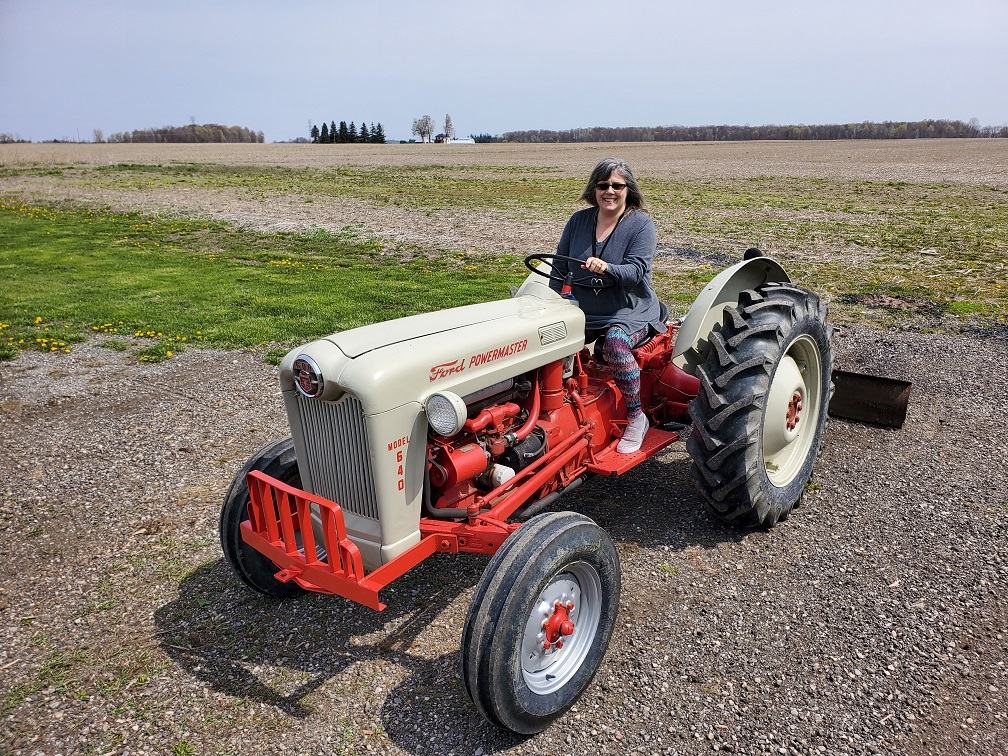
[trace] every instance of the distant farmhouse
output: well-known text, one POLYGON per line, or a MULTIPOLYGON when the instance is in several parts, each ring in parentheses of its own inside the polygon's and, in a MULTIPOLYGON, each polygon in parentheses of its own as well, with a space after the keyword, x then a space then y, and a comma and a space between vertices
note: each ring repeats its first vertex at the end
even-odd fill
POLYGON ((434 138, 434 143, 443 144, 476 144, 475 140, 471 137, 461 138, 453 138, 447 137, 443 134, 437 134, 434 138))

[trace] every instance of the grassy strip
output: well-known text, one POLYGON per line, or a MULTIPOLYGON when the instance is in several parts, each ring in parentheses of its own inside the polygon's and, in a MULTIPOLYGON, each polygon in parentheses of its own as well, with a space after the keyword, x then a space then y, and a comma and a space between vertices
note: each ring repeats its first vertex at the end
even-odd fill
MULTIPOLYGON (((768 176, 742 179, 641 180, 657 224, 666 238, 699 237, 730 250, 757 244, 793 253, 828 242, 836 249, 850 247, 879 253, 882 257, 931 250, 944 257, 984 264, 995 258, 1002 262, 1008 249, 1008 191, 974 186, 768 176)), ((557 176, 554 168, 470 166, 349 166, 321 169, 183 163, 167 165, 53 166, 5 167, 0 175, 56 175, 94 187, 134 191, 184 187, 224 190, 253 199, 277 192, 309 202, 351 197, 383 205, 437 211, 461 207, 487 209, 518 217, 566 218, 584 183, 581 179, 557 176)))
MULTIPOLYGON (((521 279, 519 260, 481 256, 477 261, 456 253, 407 261, 381 254, 380 244, 349 229, 337 234, 320 231, 313 234, 263 234, 236 230, 224 224, 144 217, 136 215, 36 207, 0 198, 0 265, 5 283, 0 299, 0 358, 10 359, 22 348, 67 352, 90 331, 141 339, 140 359, 163 359, 193 341, 224 348, 265 347, 275 343, 293 345, 329 333, 376 321, 502 297, 521 279)), ((114 337, 113 347, 128 343, 114 337)))
MULTIPOLYGON (((768 176, 744 179, 641 180, 662 237, 708 252, 737 253, 749 246, 758 245, 800 272, 803 283, 838 299, 880 295, 927 300, 936 311, 977 313, 990 317, 1008 310, 1004 265, 1008 252, 1008 192, 994 188, 957 185, 768 176)), ((236 196, 262 199, 276 192, 309 204, 351 197, 377 204, 432 212, 461 207, 490 210, 506 218, 564 220, 583 187, 581 179, 559 176, 555 168, 514 166, 350 166, 320 169, 181 163, 168 165, 34 166, 0 168, 0 175, 53 175, 90 186, 142 192, 149 189, 186 187, 225 190, 236 196)), ((672 300, 686 299, 689 293, 673 283, 672 300)))
MULTIPOLYGON (((1008 307, 1008 192, 987 187, 771 176, 745 179, 646 179, 641 182, 662 238, 698 251, 700 260, 668 257, 656 263, 655 286, 678 313, 684 311, 725 260, 749 246, 759 246, 780 260, 798 282, 831 298, 835 318, 891 324, 922 314, 931 319, 952 315, 980 323, 1004 323, 1008 307)), ((338 201, 349 196, 381 206, 397 206, 430 213, 462 207, 488 210, 502 218, 562 221, 569 215, 583 180, 561 176, 553 167, 496 166, 350 166, 322 169, 175 163, 168 165, 80 165, 0 167, 0 176, 57 176, 63 181, 136 193, 163 188, 214 189, 239 198, 258 199, 279 196, 302 203, 338 201)), ((243 243, 252 248, 280 248, 294 237, 257 237, 245 233, 243 243)), ((346 228, 335 240, 351 246, 374 243, 346 228)), ((482 296, 467 288, 457 293, 467 302, 482 296)), ((437 308, 418 304, 413 310, 437 308)), ((390 318, 401 311, 378 314, 390 318)))

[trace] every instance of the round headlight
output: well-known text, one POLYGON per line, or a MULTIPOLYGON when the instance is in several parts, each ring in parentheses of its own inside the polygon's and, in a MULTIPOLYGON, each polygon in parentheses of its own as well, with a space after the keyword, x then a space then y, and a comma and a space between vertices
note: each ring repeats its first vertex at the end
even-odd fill
POLYGON ((441 436, 450 437, 459 433, 467 419, 467 408, 462 398, 454 393, 445 391, 433 394, 425 401, 425 406, 428 422, 433 430, 441 436))

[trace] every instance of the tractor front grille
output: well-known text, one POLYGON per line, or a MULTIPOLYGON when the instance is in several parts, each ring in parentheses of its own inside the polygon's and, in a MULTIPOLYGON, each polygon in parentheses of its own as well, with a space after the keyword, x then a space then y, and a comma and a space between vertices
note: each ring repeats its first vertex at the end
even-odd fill
POLYGON ((298 403, 307 454, 307 463, 313 483, 311 492, 339 504, 343 510, 363 517, 377 520, 378 516, 374 480, 367 442, 367 427, 361 403, 348 393, 335 402, 307 398, 298 394, 298 403))

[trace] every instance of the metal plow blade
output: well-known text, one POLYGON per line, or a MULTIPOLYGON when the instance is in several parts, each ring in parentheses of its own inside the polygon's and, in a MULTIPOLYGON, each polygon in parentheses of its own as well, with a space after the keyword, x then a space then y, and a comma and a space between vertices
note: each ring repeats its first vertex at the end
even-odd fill
POLYGON ((870 423, 893 428, 901 428, 905 420, 912 382, 867 374, 838 370, 833 370, 832 375, 835 390, 828 409, 830 416, 870 423))

